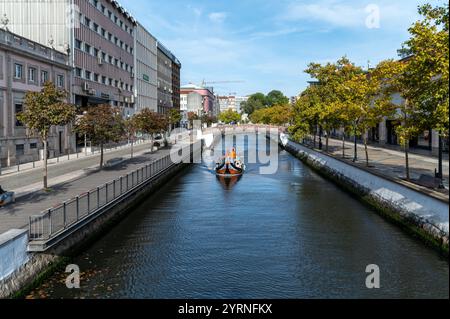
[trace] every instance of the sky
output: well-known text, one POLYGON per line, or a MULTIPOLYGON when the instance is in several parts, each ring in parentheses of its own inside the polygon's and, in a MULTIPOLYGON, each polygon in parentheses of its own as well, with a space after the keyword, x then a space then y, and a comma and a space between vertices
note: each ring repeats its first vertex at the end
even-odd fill
MULTIPOLYGON (((408 37, 408 28, 418 19, 417 6, 425 1, 411 0, 356 0, 352 1, 324 0, 309 1, 303 0, 121 0, 120 2, 142 25, 175 54, 182 64, 181 77, 181 84, 224 81, 239 81, 239 83, 222 83, 214 85, 215 92, 221 94, 235 93, 239 95, 248 95, 257 92, 267 93, 275 89, 282 91, 287 97, 297 95, 305 89, 310 78, 304 71, 310 62, 326 63, 334 61, 345 55, 357 65, 365 67, 369 64, 374 67, 381 60, 398 58, 397 51, 408 37)), ((442 0, 434 2, 441 5, 442 0)))

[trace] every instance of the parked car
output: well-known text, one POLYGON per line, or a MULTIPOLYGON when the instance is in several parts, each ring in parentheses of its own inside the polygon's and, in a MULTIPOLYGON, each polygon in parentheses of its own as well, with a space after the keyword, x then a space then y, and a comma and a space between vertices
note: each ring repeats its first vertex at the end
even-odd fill
POLYGON ((166 145, 165 138, 161 135, 159 134, 155 136, 154 141, 154 146, 159 147, 164 147, 166 145))

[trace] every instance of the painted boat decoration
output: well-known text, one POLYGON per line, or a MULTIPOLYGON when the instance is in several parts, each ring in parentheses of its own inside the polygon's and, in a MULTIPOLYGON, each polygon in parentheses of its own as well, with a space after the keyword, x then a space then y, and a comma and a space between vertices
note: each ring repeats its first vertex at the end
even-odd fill
POLYGON ((243 175, 243 174, 245 170, 245 165, 242 160, 238 157, 237 158, 233 149, 232 155, 220 159, 216 164, 215 171, 217 175, 227 177, 239 176, 243 175))

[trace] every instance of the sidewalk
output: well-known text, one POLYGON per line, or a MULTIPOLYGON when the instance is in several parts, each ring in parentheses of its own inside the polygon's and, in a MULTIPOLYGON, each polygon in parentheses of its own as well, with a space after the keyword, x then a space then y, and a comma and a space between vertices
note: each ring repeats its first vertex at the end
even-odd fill
POLYGON ((0 208, 0 234, 14 228, 24 228, 28 226, 28 222, 29 216, 36 215, 47 209, 55 206, 65 201, 75 197, 98 186, 135 170, 149 163, 165 156, 170 153, 170 148, 164 149, 151 153, 148 144, 135 147, 135 156, 131 159, 129 155, 130 150, 128 149, 109 154, 105 159, 112 158, 125 155, 124 152, 128 154, 127 159, 121 163, 111 168, 106 168, 102 170, 98 170, 98 163, 88 167, 86 164, 93 160, 98 161, 98 158, 92 158, 76 161, 80 168, 69 171, 66 166, 70 163, 61 164, 57 167, 51 167, 48 172, 52 174, 49 180, 50 192, 42 191, 41 170, 29 171, 20 173, 13 176, 11 175, 2 177, 0 181, 5 189, 15 191, 21 195, 16 201, 16 203, 0 208))
MULTIPOLYGON (((63 155, 56 157, 48 159, 48 165, 57 164, 64 162, 79 160, 84 158, 96 156, 100 155, 100 149, 93 149, 86 152, 80 152, 67 155, 63 155)), ((23 171, 35 169, 42 168, 43 164, 42 160, 37 161, 33 161, 17 165, 5 167, 0 167, 0 176, 11 174, 15 174, 23 171)), ((104 154, 116 152, 119 150, 128 149, 132 148, 130 143, 110 148, 104 148, 104 154)), ((151 143, 147 140, 140 140, 135 143, 134 146, 135 147, 139 145, 151 143)))
MULTIPOLYGON (((368 148, 370 169, 374 170, 384 175, 394 178, 404 180, 406 176, 405 167, 405 156, 404 152, 392 149, 369 145, 368 148)), ((435 176, 435 170, 438 166, 438 159, 431 156, 416 154, 409 154, 410 176, 412 180, 418 180, 422 174, 433 177, 435 176)), ((329 138, 329 152, 336 157, 342 158, 342 140, 329 138)), ((448 189, 440 191, 448 194, 449 180, 449 159, 443 159, 444 186, 448 189)), ((364 145, 357 144, 358 160, 356 164, 363 166, 366 164, 364 145)), ((354 155, 354 144, 350 142, 345 142, 345 155, 347 160, 352 160, 354 155)), ((323 137, 323 150, 325 150, 325 140, 323 137)), ((318 148, 318 138, 317 140, 316 148, 318 148)))

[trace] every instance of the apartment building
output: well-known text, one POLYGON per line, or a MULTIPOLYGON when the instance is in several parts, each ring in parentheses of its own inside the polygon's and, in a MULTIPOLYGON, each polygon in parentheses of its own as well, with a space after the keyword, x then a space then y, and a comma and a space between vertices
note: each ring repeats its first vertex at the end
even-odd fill
MULTIPOLYGON (((26 92, 33 92, 41 90, 45 82, 50 81, 54 83, 57 88, 70 92, 71 86, 71 69, 69 56, 52 48, 27 39, 16 34, 0 29, 0 163, 3 167, 40 159, 41 157, 42 144, 37 136, 32 135, 17 118, 17 114, 24 110, 24 99, 26 92)), ((53 127, 49 139, 49 149, 50 157, 62 155, 75 150, 74 136, 67 127, 53 127)))
POLYGON ((56 50, 70 55, 70 60, 73 67, 72 82, 72 102, 79 106, 80 112, 89 106, 106 103, 119 107, 122 111, 124 116, 133 112, 134 106, 134 30, 136 26, 136 22, 126 10, 115 1, 109 0, 56 0, 38 1, 16 0, 0 2, 0 14, 6 15, 9 21, 8 28, 13 32, 44 45, 48 45, 56 50))
POLYGON ((158 95, 157 80, 158 82, 157 71, 158 66, 157 63, 157 39, 141 25, 138 22, 136 29, 135 46, 136 50, 135 65, 136 67, 135 88, 136 101, 135 106, 135 111, 139 113, 142 109, 147 108, 155 112, 158 112, 158 95))
POLYGON ((166 114, 169 109, 175 107, 178 109, 180 108, 180 76, 181 64, 174 54, 165 47, 162 43, 158 41, 157 44, 158 51, 157 56, 158 94, 158 113, 166 114))
POLYGON ((220 107, 220 112, 224 112, 230 110, 237 111, 236 104, 236 97, 234 96, 218 96, 219 103, 220 107))

